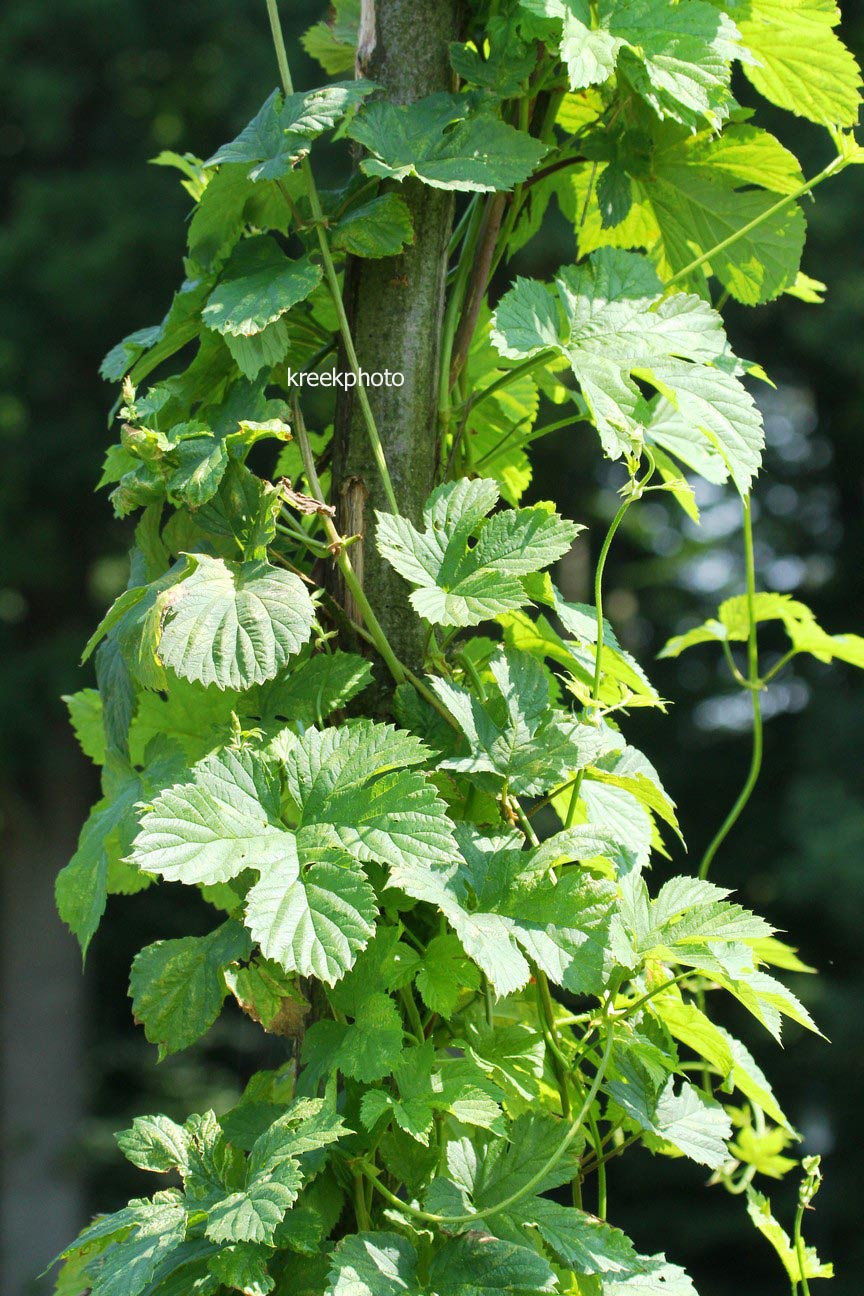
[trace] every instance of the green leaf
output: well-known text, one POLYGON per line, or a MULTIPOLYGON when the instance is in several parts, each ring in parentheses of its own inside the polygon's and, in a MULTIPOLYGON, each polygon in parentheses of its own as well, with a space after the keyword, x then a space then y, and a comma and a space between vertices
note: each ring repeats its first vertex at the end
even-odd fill
POLYGON ((219 282, 208 298, 202 313, 203 322, 210 328, 221 333, 243 336, 259 334, 299 302, 308 298, 322 278, 322 270, 304 257, 293 262, 282 251, 273 238, 259 234, 240 243, 226 265, 219 282))
POLYGON ((300 869, 294 839, 281 821, 278 779, 267 764, 247 751, 239 753, 227 749, 200 762, 193 770, 193 781, 166 789, 143 814, 131 861, 144 871, 156 873, 170 881, 211 884, 230 880, 247 868, 262 870, 274 864, 286 868, 293 859, 295 878, 300 869))
MULTIPOLYGON (((761 592, 756 594, 753 605, 757 623, 779 620, 788 635, 795 653, 806 653, 825 663, 836 659, 864 669, 864 637, 852 634, 830 635, 819 626, 813 613, 806 605, 786 594, 761 592)), ((721 603, 717 618, 669 640, 659 655, 665 657, 676 657, 689 648, 707 642, 745 642, 749 636, 749 601, 746 596, 736 596, 721 603)))
POLYGON ((186 1225, 186 1211, 178 1201, 154 1199, 153 1203, 147 1202, 133 1205, 128 1212, 133 1226, 122 1239, 117 1240, 88 1263, 92 1296, 139 1296, 148 1285, 165 1259, 178 1249, 184 1240, 186 1225))
POLYGON ((95 765, 104 764, 106 743, 101 698, 98 691, 94 689, 84 689, 72 695, 63 695, 62 700, 68 708, 71 723, 82 750, 95 765))
POLYGON ((403 1048, 403 1029, 401 1016, 396 1005, 388 994, 374 993, 367 996, 358 1006, 354 1021, 345 1031, 335 1057, 335 1063, 344 1074, 362 1082, 371 1083, 390 1073, 398 1062, 403 1048))
POLYGON ((724 1033, 696 1005, 685 1002, 676 987, 670 987, 669 991, 653 997, 650 1001, 652 1011, 658 1016, 674 1038, 690 1048, 718 1071, 722 1081, 729 1076, 733 1068, 732 1053, 724 1033))
POLYGON ((456 848, 442 802, 424 774, 409 768, 427 761, 430 753, 415 737, 390 726, 361 720, 322 731, 310 729, 296 742, 285 761, 285 780, 289 797, 297 807, 298 843, 311 857, 317 850, 340 847, 360 863, 373 860, 395 867, 410 860, 427 867, 455 859, 456 848))
POLYGON ((409 105, 397 105, 380 99, 365 106, 348 127, 347 134, 374 154, 360 163, 366 175, 388 177, 400 180, 413 175, 432 187, 471 191, 508 190, 528 177, 548 149, 543 143, 483 112, 473 112, 470 96, 441 93, 428 96, 409 105))
POLYGON ((716 1170, 728 1157, 726 1142, 732 1134, 731 1121, 719 1104, 685 1081, 677 1093, 671 1076, 659 1093, 652 1092, 650 1084, 641 1073, 631 1072, 626 1081, 610 1081, 606 1087, 608 1093, 638 1127, 700 1164, 716 1170))
POLYGON ((296 864, 272 867, 248 893, 246 905, 246 923, 253 937, 267 957, 272 958, 288 971, 296 971, 302 976, 312 976, 331 984, 345 974, 374 932, 377 913, 377 902, 374 890, 348 857, 343 863, 312 863, 297 875, 296 864))
POLYGON ((262 1247, 249 1243, 239 1243, 222 1248, 209 1263, 210 1272, 225 1286, 246 1296, 266 1296, 275 1287, 275 1280, 268 1274, 267 1261, 271 1253, 262 1247))
POLYGON ((476 968, 465 956, 461 944, 455 936, 444 934, 433 938, 426 948, 421 967, 416 978, 417 987, 427 1008, 445 1018, 450 1017, 455 1011, 460 998, 465 991, 473 992, 480 988, 480 978, 476 968))
POLYGON ((244 1189, 229 1195, 209 1210, 205 1236, 216 1242, 222 1243, 251 1242, 271 1244, 276 1231, 286 1212, 296 1199, 303 1181, 297 1162, 288 1158, 268 1173, 252 1177, 244 1189))
POLYGON ((663 1255, 650 1257, 638 1257, 639 1269, 636 1273, 628 1275, 606 1274, 603 1279, 603 1296, 698 1296, 690 1278, 682 1268, 666 1261, 663 1255))
POLYGON ((190 1159, 190 1139, 187 1131, 165 1115, 138 1117, 133 1120, 132 1127, 115 1135, 116 1141, 127 1160, 141 1169, 161 1173, 167 1173, 173 1170, 184 1172, 188 1170, 190 1159))
POLYGON ((448 1112, 462 1123, 501 1132, 501 1110, 498 1099, 503 1096, 497 1086, 490 1084, 478 1069, 462 1061, 445 1061, 439 1064, 431 1041, 404 1051, 393 1069, 393 1078, 398 1089, 398 1098, 381 1089, 371 1089, 364 1095, 361 1105, 362 1120, 372 1130, 383 1116, 391 1114, 401 1130, 423 1145, 428 1145, 436 1112, 448 1112))
POLYGON ((635 376, 666 396, 692 427, 691 437, 719 449, 739 491, 745 494, 760 465, 764 439, 759 411, 736 375, 737 363, 730 353, 720 317, 698 298, 681 294, 662 299, 660 282, 646 258, 610 247, 593 254, 588 265, 561 270, 554 291, 532 280, 520 279, 501 301, 495 315, 495 342, 507 358, 529 357, 551 347, 567 357, 582 389, 606 453, 612 459, 639 452, 648 423, 649 408, 635 381, 635 376))
POLYGON ((310 149, 312 140, 323 132, 332 128, 373 89, 370 82, 358 80, 333 84, 312 91, 282 96, 277 90, 270 96, 253 119, 234 140, 218 149, 203 165, 211 167, 225 163, 241 163, 252 166, 247 173, 250 180, 278 180, 284 177, 310 149))
POLYGON ((475 43, 450 43, 450 62, 454 70, 463 81, 489 90, 498 97, 504 99, 518 96, 524 92, 529 78, 537 63, 536 48, 519 38, 513 16, 491 15, 487 20, 483 53, 475 43))
POLYGON ((307 727, 314 725, 321 726, 332 712, 344 707, 371 683, 372 677, 372 666, 367 660, 355 654, 343 652, 319 654, 279 677, 260 691, 260 715, 269 723, 280 717, 307 727))
POLYGON ((544 1198, 535 1198, 519 1212, 525 1216, 523 1227, 537 1229, 545 1244, 562 1264, 579 1274, 625 1275, 639 1272, 641 1267, 632 1243, 623 1232, 587 1213, 544 1198))
MULTIPOLYGON (((279 183, 260 180, 256 183, 248 178, 249 165, 225 163, 215 171, 205 172, 208 181, 190 221, 188 243, 192 265, 207 274, 201 285, 205 299, 212 286, 211 274, 220 268, 247 230, 271 229, 287 233, 292 223, 292 216, 284 191, 296 202, 303 189, 302 177, 297 173, 286 175, 279 183)), ((212 344, 219 338, 204 334, 210 345, 210 363, 219 362, 219 379, 224 377, 225 356, 218 345, 212 350, 212 344)), ((138 374, 137 364, 132 374, 138 374)))
POLYGON ((332 1254, 332 1262, 326 1296, 419 1296, 420 1289, 417 1274, 417 1254, 411 1242, 398 1234, 385 1231, 350 1235, 343 1238, 332 1254))
POLYGON ((355 65, 361 5, 360 0, 335 0, 330 9, 330 21, 317 23, 307 30, 301 38, 301 42, 308 55, 319 62, 329 76, 354 71, 355 65))
POLYGON ((554 1291, 558 1281, 547 1261, 531 1248, 477 1234, 471 1234, 448 1241, 433 1257, 430 1267, 430 1283, 438 1296, 496 1296, 500 1292, 513 1296, 536 1296, 540 1293, 554 1291))
POLYGON ((267 1032, 290 1038, 301 1035, 304 1019, 311 1007, 298 989, 293 979, 285 974, 282 968, 271 960, 257 957, 247 968, 229 967, 224 973, 227 986, 245 1014, 261 1024, 267 1032))
MULTIPOLYGON (((55 896, 59 915, 77 938, 84 957, 103 914, 109 891, 126 889, 112 885, 112 875, 119 869, 137 828, 139 801, 172 781, 177 772, 175 754, 169 750, 163 759, 153 761, 143 773, 133 770, 126 762, 112 755, 103 769, 103 786, 107 795, 96 803, 82 829, 75 855, 58 875, 55 885, 55 896)), ((147 885, 147 878, 141 878, 142 887, 147 885)))
POLYGON ((399 870, 398 882, 407 893, 437 906, 447 917, 466 951, 486 975, 501 997, 525 986, 531 974, 530 958, 554 981, 578 993, 597 993, 602 986, 604 953, 614 888, 575 872, 553 882, 547 872, 552 860, 594 856, 598 848, 596 837, 580 847, 576 835, 551 852, 542 847, 536 851, 523 851, 508 838, 482 838, 465 830, 458 835, 464 863, 447 874, 399 870))
POLYGON ((774 1121, 788 1133, 794 1133, 792 1126, 776 1099, 769 1082, 745 1045, 719 1026, 717 1029, 727 1044, 731 1054, 733 1063, 731 1072, 733 1081, 737 1089, 755 1106, 762 1110, 769 1119, 774 1121))
POLYGON ((346 1131, 341 1118, 333 1106, 320 1099, 298 1099, 287 1112, 271 1123, 253 1143, 249 1164, 249 1172, 256 1174, 268 1173, 287 1158, 297 1158, 335 1143, 345 1135, 346 1131))
POLYGON ((291 346, 291 336, 285 321, 280 318, 257 333, 249 335, 227 333, 224 335, 225 343, 235 363, 246 378, 255 379, 262 368, 271 369, 284 360, 291 346))
MULTIPOLYGON (((661 117, 669 116, 691 127, 705 119, 718 128, 734 103, 729 87, 732 60, 741 55, 737 28, 727 16, 712 5, 698 0, 683 6, 663 7, 649 0, 600 0, 596 27, 592 21, 591 8, 586 0, 542 0, 542 11, 563 18, 561 57, 567 65, 572 91, 605 82, 616 68, 661 117)), ((535 4, 528 0, 525 7, 534 10, 535 4)))
MULTIPOLYGON (((747 1193, 747 1208, 749 1217, 756 1228, 769 1242, 780 1259, 791 1282, 797 1286, 802 1281, 802 1267, 797 1251, 793 1246, 786 1232, 774 1217, 769 1199, 750 1187, 747 1193)), ((804 1246, 804 1277, 809 1278, 833 1278, 833 1265, 821 1262, 814 1247, 804 1246)))
POLYGON ((415 610, 434 625, 472 626, 495 615, 524 606, 530 599, 520 579, 555 562, 568 551, 580 528, 539 506, 529 509, 505 510, 487 518, 500 493, 495 480, 463 478, 436 488, 424 507, 422 533, 402 516, 376 512, 378 550, 404 578, 417 587, 410 597, 415 610))
POLYGON ((166 491, 170 500, 175 503, 186 504, 196 509, 213 497, 217 490, 228 464, 228 449, 223 439, 201 436, 182 441, 177 447, 174 456, 176 464, 166 483, 166 491))
POLYGON ((197 553, 193 572, 170 591, 158 641, 158 652, 163 663, 184 678, 223 688, 243 689, 273 678, 287 662, 310 638, 315 611, 305 587, 297 576, 260 560, 238 563, 197 553))
MULTIPOLYGON (((448 1200, 455 1208, 454 1213, 462 1213, 466 1203, 480 1214, 524 1191, 527 1196, 503 1213, 517 1223, 517 1237, 524 1237, 523 1224, 531 1223, 535 1202, 530 1193, 539 1194, 559 1187, 569 1182, 577 1171, 579 1146, 574 1144, 555 1166, 539 1179, 532 1190, 527 1188, 548 1164, 561 1145, 562 1129, 560 1120, 545 1112, 522 1115, 512 1123, 508 1140, 498 1139, 490 1142, 482 1149, 474 1149, 467 1139, 449 1143, 447 1159, 448 1180, 436 1179, 430 1187, 428 1201, 442 1207, 441 1213, 452 1213, 447 1210, 448 1200)), ((497 1228, 496 1218, 501 1212, 496 1211, 489 1219, 490 1227, 497 1228)))
POLYGON ((432 679, 432 688, 459 725, 468 742, 469 753, 446 758, 441 766, 473 777, 479 784, 497 794, 503 781, 516 795, 542 793, 600 756, 618 738, 609 731, 577 721, 566 712, 550 706, 548 680, 542 665, 529 655, 508 649, 497 652, 489 664, 496 691, 484 703, 466 690, 441 679, 432 679))
POLYGON ((414 243, 414 232, 410 209, 400 196, 391 192, 376 197, 360 206, 351 208, 331 229, 331 244, 333 249, 357 256, 372 258, 396 256, 408 245, 414 243))
MULTIPOLYGON (((622 246, 649 246, 662 280, 687 269, 699 255, 711 253, 710 262, 688 278, 694 290, 704 292, 704 274, 713 273, 728 292, 747 305, 763 304, 794 284, 799 269, 806 231, 804 216, 798 204, 791 201, 776 211, 777 195, 792 196, 804 182, 797 159, 771 135, 750 125, 730 125, 719 136, 706 132, 695 135, 671 124, 653 134, 650 174, 646 177, 636 165, 633 181, 639 212, 615 237, 622 246)), ((595 215, 580 232, 580 249, 589 250, 605 240, 595 215)), ((580 185, 576 186, 576 208, 583 202, 580 185)))
POLYGON ((854 126, 858 119, 861 79, 857 63, 833 30, 840 20, 840 12, 833 0, 748 0, 737 19, 742 39, 754 59, 744 62, 744 72, 756 89, 772 102, 796 114, 826 125, 854 126))
POLYGON ((144 948, 134 959, 129 980, 135 1018, 143 1024, 148 1041, 158 1045, 160 1059, 189 1046, 209 1029, 218 1016, 227 991, 223 975, 223 968, 237 959, 248 958, 252 948, 249 937, 240 924, 232 921, 224 924, 206 937, 189 937, 157 942, 144 948))

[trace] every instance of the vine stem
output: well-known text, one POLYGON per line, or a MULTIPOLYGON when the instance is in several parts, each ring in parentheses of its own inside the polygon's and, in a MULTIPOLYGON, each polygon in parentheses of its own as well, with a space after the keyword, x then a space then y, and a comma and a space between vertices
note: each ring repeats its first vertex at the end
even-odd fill
MULTIPOLYGON (((579 1111, 556 1150, 539 1171, 528 1180, 518 1191, 482 1211, 467 1212, 460 1215, 442 1215, 426 1211, 403 1201, 381 1183, 372 1168, 363 1164, 363 1173, 370 1179, 377 1190, 389 1203, 413 1218, 436 1224, 449 1226, 485 1220, 515 1205, 533 1192, 538 1186, 557 1166, 580 1131, 597 1096, 610 1060, 613 1044, 613 1032, 610 1026, 607 1035, 603 1055, 591 1085, 579 1111)), ((614 997, 614 993, 607 1002, 607 1007, 614 997)))
MULTIPOLYGON (((602 670, 602 656, 604 641, 604 627, 602 585, 604 570, 613 539, 629 508, 638 496, 631 494, 620 506, 608 530, 603 543, 595 572, 594 591, 597 622, 597 636, 595 654, 594 672, 591 695, 591 705, 595 706, 599 699, 602 670)), ((584 773, 584 769, 578 771, 572 789, 564 826, 567 830, 574 826, 584 773)))
MULTIPOLYGON (((356 380, 356 390, 373 455, 390 509, 395 514, 400 513, 376 421, 361 376, 361 372, 334 262, 325 230, 326 222, 317 187, 308 157, 304 157, 299 166, 306 188, 323 263, 328 287, 337 315, 340 333, 348 362, 356 380)), ((286 97, 294 93, 292 80, 276 0, 266 0, 267 8, 279 72, 286 97)))
POLYGON ((325 501, 307 432, 299 405, 294 403, 294 427, 303 462, 304 470, 311 492, 323 509, 320 515, 329 543, 329 548, 364 620, 374 644, 398 685, 407 680, 406 670, 395 654, 376 616, 354 571, 343 540, 335 526, 325 501))
MULTIPOLYGON (((803 1296, 810 1296, 810 1291, 806 1268, 806 1251, 802 1231, 802 1227, 805 1205, 804 1200, 799 1200, 794 1223, 793 1236, 795 1252, 800 1272, 800 1282, 803 1296)), ((797 1293, 798 1284, 794 1283, 793 1291, 797 1293)))
POLYGON ((739 819, 753 792, 761 770, 763 751, 763 722, 760 691, 763 685, 759 675, 758 634, 755 603, 756 593, 756 581, 751 504, 749 495, 743 499, 745 556, 747 587, 748 634, 747 656, 748 670, 746 685, 751 696, 753 723, 751 762, 745 782, 732 807, 703 855, 698 874, 701 879, 706 878, 717 852, 739 819))

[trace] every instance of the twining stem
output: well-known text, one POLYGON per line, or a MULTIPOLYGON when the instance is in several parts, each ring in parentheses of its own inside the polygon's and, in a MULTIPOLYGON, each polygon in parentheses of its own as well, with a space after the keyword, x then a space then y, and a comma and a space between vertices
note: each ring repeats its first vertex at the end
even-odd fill
MULTIPOLYGON (((810 1296, 810 1291, 806 1268, 806 1251, 803 1236, 802 1227, 805 1205, 804 1200, 799 1200, 794 1223, 793 1238, 795 1252, 800 1272, 800 1280, 802 1292, 802 1296, 810 1296)), ((797 1293, 798 1283, 793 1282, 793 1296, 797 1293)))
MULTIPOLYGON (((423 680, 411 671, 401 660, 399 663, 404 677, 454 731, 461 734, 457 723, 437 697, 433 690, 428 687, 423 680)), ((350 622, 351 630, 373 647, 377 647, 376 640, 363 625, 351 620, 350 622)), ((406 928, 406 934, 410 937, 410 933, 406 928)), ((331 553, 328 547, 327 552, 331 553)))
POLYGON ((589 1113, 589 1127, 591 1134, 591 1139, 595 1152, 598 1179, 597 1184, 597 1216, 604 1221, 607 1215, 608 1200, 606 1166, 602 1150, 602 1142, 597 1121, 593 1109, 589 1113))
POLYGON ((422 1043, 425 1038, 423 1026, 411 987, 410 986, 401 988, 400 994, 412 1031, 418 1043, 422 1043))
POLYGON ((756 582, 751 504, 749 496, 743 499, 745 556, 747 588, 748 636, 747 652, 748 666, 746 685, 751 697, 753 724, 751 761, 746 780, 732 807, 703 855, 698 874, 701 879, 706 878, 717 852, 737 822, 752 794, 760 773, 763 753, 763 722, 761 706, 761 689, 763 685, 759 675, 758 642, 758 627, 755 608, 756 582))
POLYGON ((478 239, 484 216, 484 208, 479 195, 475 195, 466 212, 467 219, 459 258, 450 290, 442 326, 441 353, 438 386, 438 409, 442 438, 442 450, 450 426, 451 410, 451 392, 450 373, 455 339, 478 239))
POLYGON ((494 997, 491 983, 485 973, 482 976, 482 985, 484 1001, 484 1012, 486 1024, 490 1030, 494 1029, 494 997))
MULTIPOLYGON (((309 159, 305 157, 299 165, 306 189, 323 263, 326 281, 337 315, 340 333, 348 362, 356 380, 356 390, 372 451, 390 509, 398 515, 399 510, 382 443, 364 384, 361 379, 361 371, 344 305, 340 284, 326 233, 326 221, 309 159)), ((293 94, 293 84, 278 13, 276 0, 266 0, 278 67, 285 96, 293 94)))
POLYGON ((571 1106, 567 1080, 569 1067, 559 1046, 554 1004, 546 975, 540 969, 535 967, 534 974, 539 1012, 544 1026, 544 1031, 555 1044, 555 1048, 550 1050, 552 1058, 552 1066, 555 1076, 561 1104, 562 1116, 567 1120, 571 1114, 571 1106))
POLYGON ((467 359, 482 304, 485 298, 492 267, 492 263, 507 201, 507 194, 496 193, 489 196, 485 207, 476 253, 473 260, 453 345, 448 381, 451 389, 458 378, 467 359))
POLYGON ((500 377, 471 399, 471 407, 474 409, 497 392, 511 383, 539 368, 544 367, 559 354, 551 348, 547 348, 503 373, 500 377))
POLYGON ((343 540, 333 522, 324 498, 305 424, 299 406, 294 404, 294 427, 304 466, 304 470, 311 493, 324 508, 320 515, 329 543, 330 550, 363 618, 375 646, 397 684, 405 682, 407 675, 404 667, 395 654, 376 616, 354 571, 343 540))
POLYGON ((364 1178, 359 1172, 355 1171, 352 1176, 353 1201, 356 1221, 358 1230, 362 1232, 371 1227, 371 1221, 369 1215, 368 1207, 364 1192, 364 1178))
POLYGON ((610 1026, 607 1033, 603 1055, 591 1085, 576 1117, 571 1123, 564 1137, 542 1168, 525 1183, 520 1189, 509 1196, 481 1211, 466 1212, 460 1215, 441 1215, 418 1208, 402 1200, 383 1185, 372 1168, 364 1164, 363 1172, 370 1178, 378 1192, 393 1206, 411 1217, 435 1224, 451 1226, 485 1220, 515 1205, 533 1192, 557 1166, 579 1133, 597 1096, 610 1060, 613 1044, 613 1032, 610 1026))
MULTIPOLYGON (((595 707, 599 699, 602 674, 602 657, 604 642, 604 628, 602 584, 606 561, 613 539, 636 495, 630 494, 621 504, 608 530, 602 546, 595 571, 594 590, 597 624, 594 671, 591 694, 591 704, 595 707)), ((564 827, 570 830, 574 825, 584 773, 584 769, 579 770, 573 784, 564 827)))
POLYGON ((817 186, 849 164, 849 159, 837 155, 825 168, 809 181, 805 181, 792 192, 784 196, 763 212, 671 276, 665 283, 666 288, 684 278, 768 220, 811 191, 817 186))
POLYGON ((618 1016, 629 1017, 647 1002, 667 989, 693 976, 692 969, 688 969, 669 979, 643 995, 631 1004, 626 1006, 618 1016))

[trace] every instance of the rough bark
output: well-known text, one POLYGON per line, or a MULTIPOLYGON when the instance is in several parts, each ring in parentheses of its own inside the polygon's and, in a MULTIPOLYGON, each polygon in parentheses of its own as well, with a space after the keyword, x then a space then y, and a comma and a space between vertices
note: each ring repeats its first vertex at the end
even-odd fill
MULTIPOLYGON (((404 386, 367 388, 401 511, 416 522, 434 484, 438 453, 437 402, 440 342, 448 248, 453 212, 453 195, 407 180, 397 188, 411 210, 415 242, 399 257, 377 260, 351 259, 345 275, 345 300, 360 366, 367 371, 404 373, 404 386)), ((422 664, 423 630, 408 604, 406 583, 377 555, 374 509, 388 509, 374 463, 360 408, 353 392, 339 393, 336 414, 333 466, 337 524, 344 535, 363 534, 364 540, 351 549, 353 563, 397 656, 414 669, 422 664)), ((382 86, 389 100, 408 104, 426 95, 452 87, 447 44, 459 36, 458 0, 364 0, 357 69, 382 86)))

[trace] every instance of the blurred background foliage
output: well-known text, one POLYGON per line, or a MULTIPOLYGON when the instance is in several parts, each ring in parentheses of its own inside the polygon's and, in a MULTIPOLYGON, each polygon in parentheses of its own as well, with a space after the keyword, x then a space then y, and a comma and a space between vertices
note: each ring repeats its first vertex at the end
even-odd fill
MULTIPOLYGON (((161 1064, 132 1023, 125 987, 132 955, 146 942, 208 927, 191 894, 166 906, 162 890, 114 900, 81 979, 72 940, 51 912, 52 875, 68 856, 97 783, 69 737, 60 696, 91 682, 76 665, 81 646, 107 603, 124 585, 130 528, 113 520, 105 496, 95 495, 113 394, 95 375, 101 355, 125 333, 160 319, 179 280, 187 200, 172 173, 146 163, 165 148, 206 156, 246 122, 276 83, 266 19, 259 0, 68 0, 52 8, 21 0, 0 15, 0 158, 9 177, 0 242, 0 525, 4 539, 0 556, 0 825, 8 839, 0 863, 6 896, 3 986, 5 1296, 51 1289, 28 1281, 88 1215, 146 1190, 144 1178, 116 1155, 111 1134, 137 1113, 161 1107, 175 1115, 231 1101, 256 1067, 277 1061, 280 1046, 228 1012, 199 1049, 161 1064)), ((838 1269, 834 1296, 857 1296, 864 1267, 860 1149, 864 979, 864 784, 861 754, 864 688, 850 670, 809 663, 783 672, 769 694, 765 773, 753 803, 717 861, 714 874, 785 931, 822 976, 795 984, 833 1045, 789 1031, 784 1052, 760 1040, 753 1046, 811 1151, 824 1154, 827 1179, 810 1232, 838 1269)), ((755 312, 729 306, 728 327, 736 351, 761 361, 777 386, 760 390, 770 449, 757 492, 757 556, 762 587, 792 592, 811 604, 827 630, 864 631, 864 270, 861 233, 864 175, 857 169, 817 193, 804 269, 830 285, 826 304, 816 307, 788 298, 755 312)), ((668 635, 709 616, 719 600, 742 589, 739 507, 731 492, 700 487, 701 528, 664 503, 634 508, 610 562, 608 610, 623 641, 648 666, 668 635)), ((612 1214, 645 1252, 661 1247, 690 1269, 702 1296, 770 1296, 787 1288, 767 1245, 748 1230, 742 1201, 700 1186, 695 1167, 637 1154, 610 1169, 612 1214)), ((635 712, 627 733, 650 754, 679 806, 692 860, 696 860, 743 780, 748 751, 748 702, 735 692, 719 656, 706 647, 677 662, 654 663, 652 678, 672 704, 667 716, 635 712)), ((532 496, 550 497, 591 531, 558 577, 568 597, 586 598, 590 556, 612 512, 622 470, 601 464, 594 436, 582 428, 539 444, 532 496)), ((798 153, 808 174, 825 162, 820 132, 760 107, 761 119, 798 153)), ((520 253, 521 269, 547 275, 573 253, 563 220, 520 253)), ((323 6, 296 0, 285 19, 297 84, 310 87, 320 75, 295 43, 323 6)), ((864 0, 845 0, 843 33, 860 58, 864 50, 864 0)), ((763 1181, 788 1223, 795 1189, 763 1181)))

